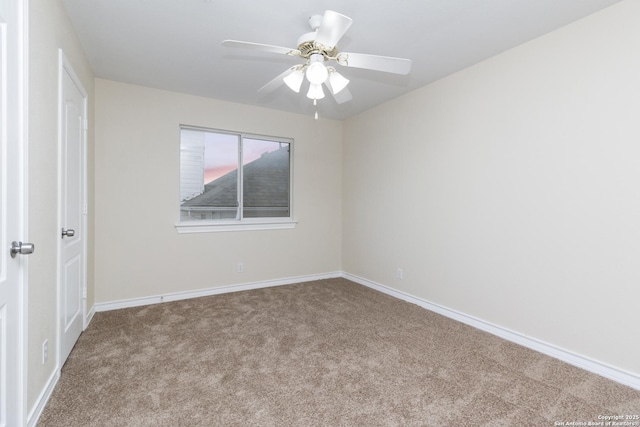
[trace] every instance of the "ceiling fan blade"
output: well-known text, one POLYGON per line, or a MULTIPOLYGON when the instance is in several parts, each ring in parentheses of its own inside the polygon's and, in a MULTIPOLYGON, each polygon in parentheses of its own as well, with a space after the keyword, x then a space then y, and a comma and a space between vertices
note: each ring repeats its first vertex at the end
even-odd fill
POLYGON ((331 92, 334 98, 338 104, 342 104, 350 101, 353 99, 352 95, 348 89, 349 88, 345 88, 335 95, 331 92))
POLYGON ((338 55, 337 61, 341 65, 351 67, 367 69, 405 75, 410 73, 412 61, 408 59, 381 56, 357 53, 347 53, 343 52, 338 55))
POLYGON ((336 94, 333 89, 329 80, 328 79, 323 83, 329 88, 329 92, 333 97, 338 104, 342 104, 352 100, 353 99, 352 95, 348 89, 346 87, 341 90, 336 94))
POLYGON ((273 91, 279 87, 284 84, 284 78, 295 71, 296 67, 291 67, 284 71, 284 72, 277 76, 258 90, 258 92, 263 93, 269 93, 273 91))
POLYGON ((351 18, 333 11, 327 10, 324 15, 320 26, 317 31, 315 42, 316 42, 328 47, 335 47, 339 41, 346 32, 353 22, 351 18))
POLYGON ((274 53, 283 54, 294 56, 300 55, 300 51, 296 49, 278 46, 250 42, 233 40, 224 40, 221 45, 225 47, 239 48, 262 51, 274 53))

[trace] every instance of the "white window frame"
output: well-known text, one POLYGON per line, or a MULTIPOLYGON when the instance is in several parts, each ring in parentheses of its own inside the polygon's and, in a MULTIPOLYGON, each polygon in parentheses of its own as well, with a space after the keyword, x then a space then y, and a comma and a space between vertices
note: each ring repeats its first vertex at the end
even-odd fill
MULTIPOLYGON (((294 165, 293 158, 294 138, 279 137, 257 134, 186 125, 180 125, 179 130, 192 130, 233 135, 239 137, 241 142, 244 139, 260 139, 289 144, 289 217, 242 218, 242 205, 239 206, 240 218, 231 220, 206 220, 180 221, 180 200, 178 200, 178 221, 175 226, 178 233, 194 233, 232 231, 287 229, 295 228, 297 223, 294 219, 293 207, 294 203, 293 198, 293 171, 294 165)), ((238 179, 238 200, 243 201, 243 173, 240 173, 238 179)), ((242 142, 239 148, 239 169, 243 168, 242 153, 242 142)), ((181 157, 181 148, 179 143, 179 162, 181 157)), ((181 140, 179 131, 177 139, 181 140)), ((180 175, 177 183, 180 185, 180 175)))

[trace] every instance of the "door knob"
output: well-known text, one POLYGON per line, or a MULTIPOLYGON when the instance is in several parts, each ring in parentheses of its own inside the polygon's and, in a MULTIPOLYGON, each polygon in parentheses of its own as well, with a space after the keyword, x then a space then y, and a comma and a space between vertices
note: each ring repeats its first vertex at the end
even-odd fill
POLYGON ((28 255, 33 253, 35 248, 34 244, 30 243, 25 243, 13 241, 11 247, 10 255, 14 259, 17 254, 28 255))
POLYGON ((66 229, 62 229, 62 238, 66 237, 65 236, 69 237, 73 237, 75 234, 75 230, 71 229, 65 230, 66 229))

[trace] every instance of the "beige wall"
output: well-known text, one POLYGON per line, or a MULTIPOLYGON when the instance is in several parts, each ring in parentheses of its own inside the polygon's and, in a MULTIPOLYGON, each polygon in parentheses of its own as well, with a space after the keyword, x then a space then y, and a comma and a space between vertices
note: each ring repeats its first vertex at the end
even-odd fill
MULTIPOLYGON (((28 232, 29 240, 35 244, 36 250, 29 258, 28 283, 28 352, 27 411, 31 410, 41 392, 55 371, 57 349, 56 325, 57 249, 59 233, 57 212, 58 172, 58 48, 63 49, 89 96, 89 130, 88 134, 89 186, 92 186, 93 132, 93 75, 59 0, 30 0, 29 5, 29 134, 28 138, 29 150, 29 209, 28 232), (44 366, 41 360, 42 343, 47 338, 49 342, 49 358, 44 366)), ((93 299, 92 265, 93 239, 92 230, 93 222, 89 215, 89 281, 88 285, 89 305, 93 299)), ((90 194, 89 211, 92 211, 92 198, 90 194)))
POLYGON ((341 270, 341 123, 305 116, 96 79, 96 253, 96 302, 106 302, 283 278, 336 272, 341 270), (294 216, 298 222, 296 229, 178 234, 175 228, 178 216, 179 184, 179 124, 294 138, 294 216), (244 262, 244 273, 236 273, 237 262, 244 262))
POLYGON ((89 94, 89 304, 338 271, 360 276, 640 375, 640 343, 633 339, 637 323, 640 241, 639 154, 640 76, 640 3, 629 0, 342 123, 152 89, 94 78, 58 0, 30 0, 29 237, 38 250, 29 259, 28 410, 33 407, 55 369, 55 357, 42 366, 39 353, 43 339, 50 340, 50 354, 56 354, 57 144, 57 105, 58 47, 62 47, 89 94), (179 123, 294 138, 294 210, 299 224, 295 229, 178 235, 174 227, 177 218, 179 123), (404 268, 404 280, 395 279, 396 268, 404 268), (237 261, 245 263, 245 273, 236 273, 237 261))
POLYGON ((343 267, 345 271, 611 365, 640 375, 640 341, 638 337, 638 302, 640 298, 640 84, 640 1, 628 0, 346 121, 343 156, 343 267), (404 268, 404 280, 394 278, 397 267, 404 268))

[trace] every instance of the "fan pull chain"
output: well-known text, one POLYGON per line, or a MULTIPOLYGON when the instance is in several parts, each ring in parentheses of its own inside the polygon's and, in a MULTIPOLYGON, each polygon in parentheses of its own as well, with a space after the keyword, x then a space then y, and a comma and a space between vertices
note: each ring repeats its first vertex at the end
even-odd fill
POLYGON ((318 100, 314 98, 313 102, 315 109, 315 114, 314 116, 315 120, 318 120, 317 102, 317 101, 318 100))

